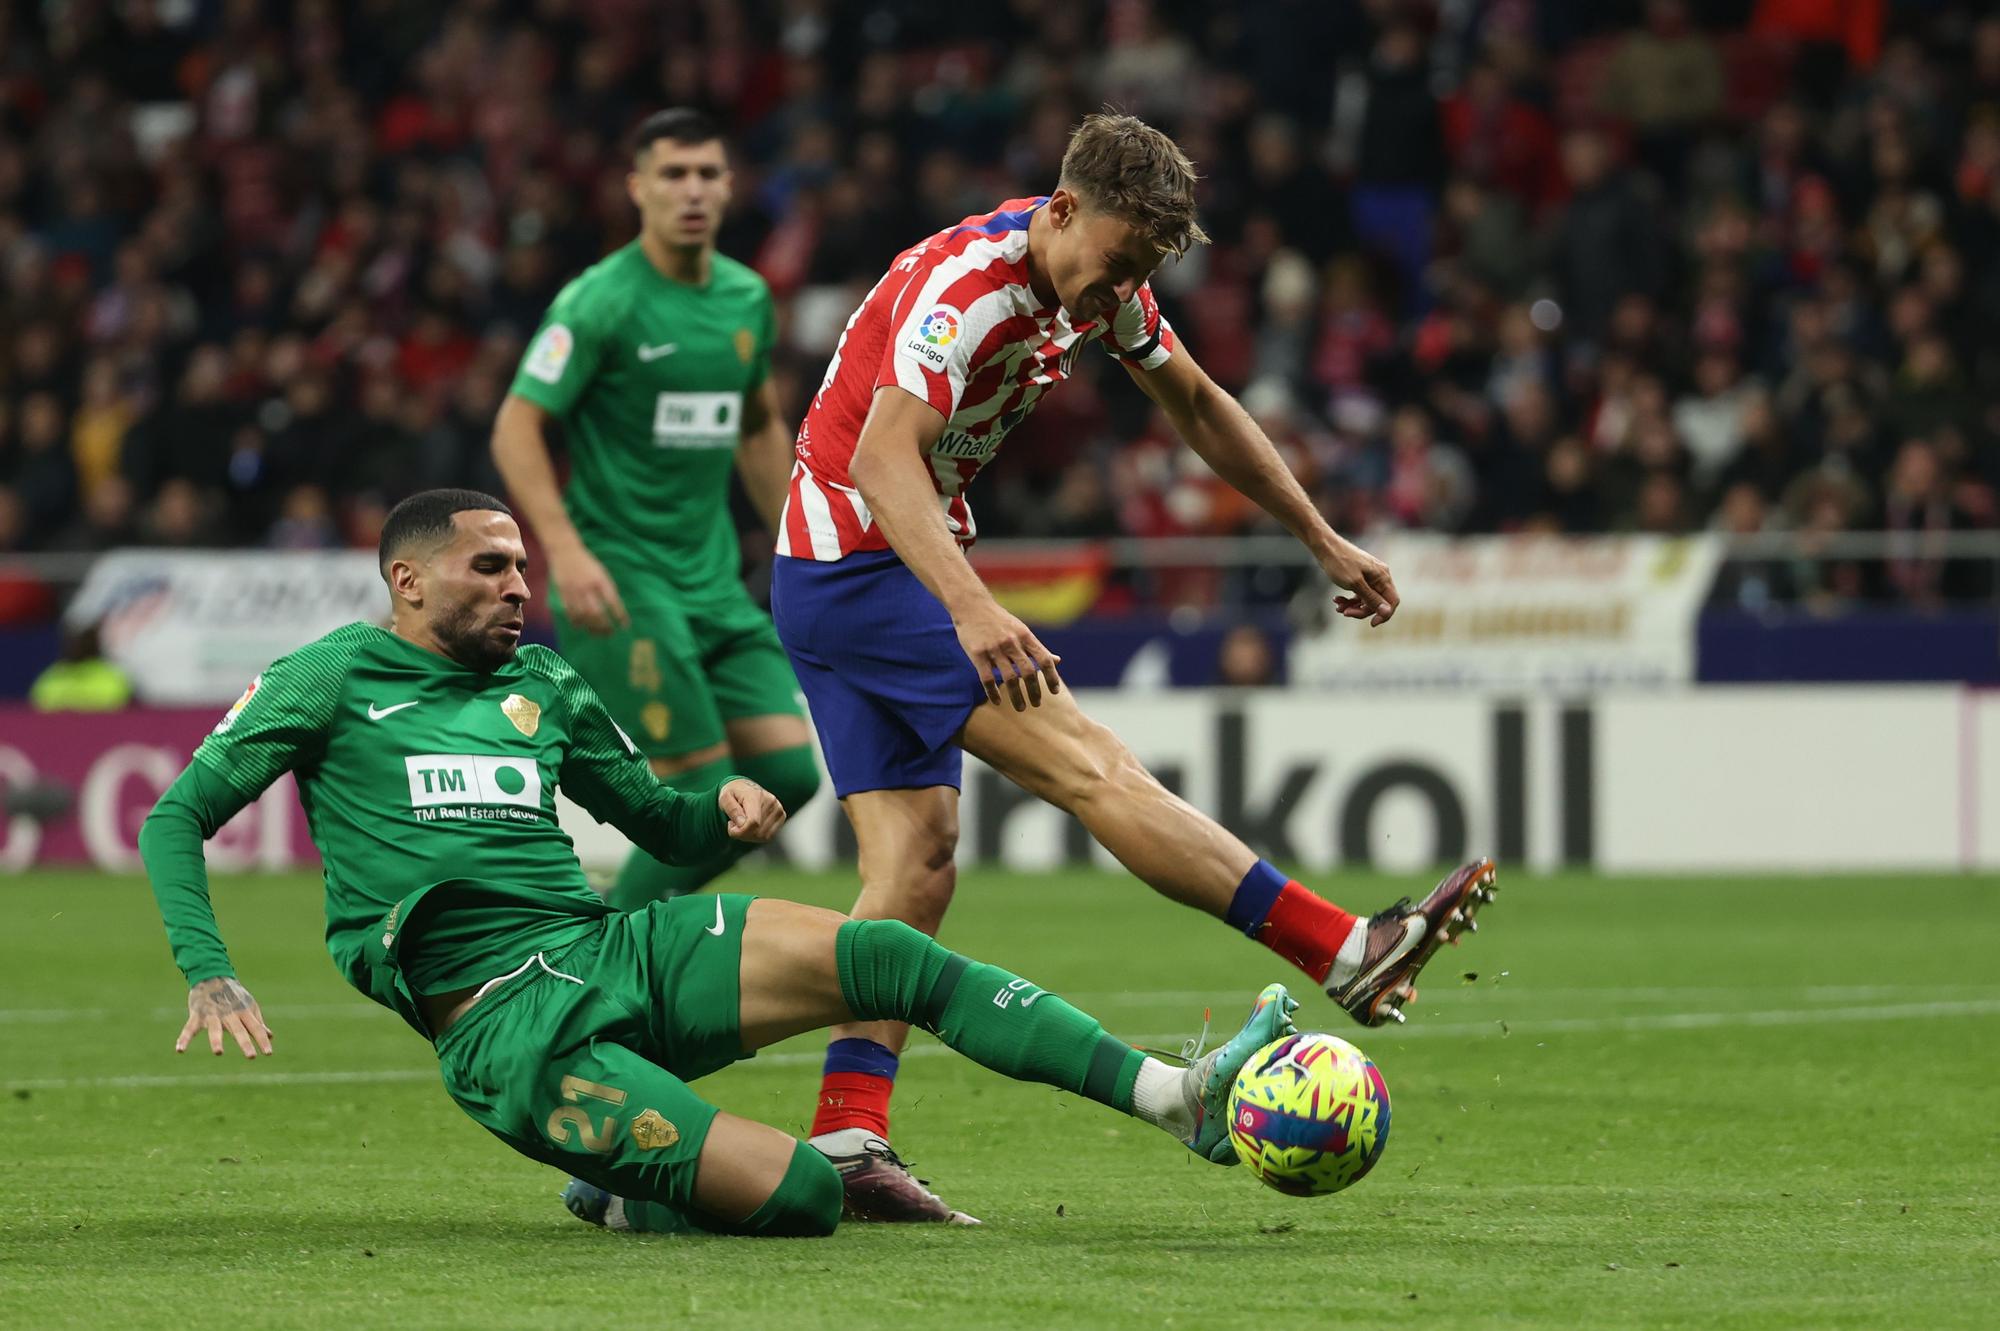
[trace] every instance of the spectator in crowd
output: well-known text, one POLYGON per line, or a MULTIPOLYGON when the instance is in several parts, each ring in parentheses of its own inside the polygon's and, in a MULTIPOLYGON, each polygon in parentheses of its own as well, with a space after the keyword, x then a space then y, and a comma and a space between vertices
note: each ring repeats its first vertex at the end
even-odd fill
POLYGON ((1952 494, 1938 450, 1927 438, 1910 438, 1901 445, 1891 469, 1883 505, 1883 525, 1892 535, 1892 550, 1885 569, 1887 580, 1901 601, 1933 609, 1948 599, 1965 600, 1990 596, 1991 581, 1984 563, 1955 557, 1945 544, 1951 533, 1974 526, 1977 520, 1952 494))
POLYGON ((1722 111, 1724 91, 1723 65, 1712 39, 1692 26, 1686 0, 1646 0, 1644 27, 1626 34, 1619 42, 1601 85, 1599 106, 1631 127, 1645 157, 1670 188, 1677 188, 1696 133, 1722 111))
POLYGON ((121 710, 131 704, 133 693, 132 682, 122 669, 102 655, 98 626, 93 624, 66 630, 58 659, 43 670, 30 686, 29 703, 36 710, 46 712, 104 712, 121 710))
MULTIPOLYGON (((1790 570, 1784 560, 1737 551, 1737 556, 1722 564, 1710 594, 1710 605, 1761 613, 1794 599, 1790 570)), ((1713 528, 1730 537, 1753 538, 1767 532, 1769 506, 1763 492, 1751 481, 1738 481, 1727 488, 1717 509, 1713 528)))
POLYGON ((1219 646, 1217 664, 1217 682, 1227 687, 1268 687, 1282 682, 1277 653, 1267 633, 1255 624, 1242 623, 1233 626, 1225 633, 1219 646))

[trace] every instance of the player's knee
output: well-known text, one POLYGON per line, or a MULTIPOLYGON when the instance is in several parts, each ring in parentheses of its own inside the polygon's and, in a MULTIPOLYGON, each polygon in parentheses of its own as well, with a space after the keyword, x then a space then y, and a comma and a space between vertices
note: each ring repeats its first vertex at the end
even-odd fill
POLYGON ((844 1001, 858 1021, 884 1020, 923 1024, 929 998, 940 975, 947 969, 952 954, 918 928, 896 919, 848 920, 836 933, 836 967, 844 1001))
POLYGON ((956 803, 939 803, 922 815, 912 837, 915 862, 928 872, 951 870, 954 865, 960 829, 956 803))
POLYGON ((894 881, 901 894, 932 895, 941 890, 948 899, 956 877, 955 857, 960 831, 956 807, 939 802, 935 807, 912 811, 911 820, 897 836, 862 846, 864 879, 887 878, 894 881))
POLYGON ((843 1190, 838 1171, 824 1155, 804 1142, 795 1143, 790 1163, 775 1192, 750 1216, 743 1221, 737 1232, 766 1237, 822 1237, 833 1233, 842 1214, 843 1190))

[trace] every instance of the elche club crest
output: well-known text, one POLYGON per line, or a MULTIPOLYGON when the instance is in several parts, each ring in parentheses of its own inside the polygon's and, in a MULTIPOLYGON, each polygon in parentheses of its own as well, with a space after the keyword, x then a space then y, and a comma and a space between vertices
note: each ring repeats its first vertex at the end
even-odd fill
POLYGON ((500 710, 524 737, 533 737, 538 730, 541 711, 540 705, 516 693, 510 693, 500 704, 500 710))

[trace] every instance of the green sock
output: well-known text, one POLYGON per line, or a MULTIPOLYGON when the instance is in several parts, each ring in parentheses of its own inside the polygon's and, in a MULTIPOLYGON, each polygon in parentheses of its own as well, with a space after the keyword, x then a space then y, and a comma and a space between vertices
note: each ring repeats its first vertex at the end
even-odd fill
POLYGON ((753 1213, 740 1222, 723 1221, 658 1201, 624 1198, 613 1204, 622 1206, 622 1224, 616 1227, 636 1233, 665 1234, 705 1233, 778 1237, 818 1236, 832 1232, 842 1215, 843 1193, 840 1175, 829 1160, 805 1142, 796 1142, 785 1174, 771 1196, 753 1213))
POLYGON ((632 1233, 677 1234, 711 1232, 696 1223, 687 1215, 669 1204, 635 1199, 623 1199, 625 1226, 632 1233))
POLYGON ((820 788, 820 771, 818 761, 810 744, 745 756, 735 760, 736 772, 756 782, 777 797, 786 810, 788 817, 795 817, 820 788))
MULTIPOLYGON (((810 745, 758 754, 741 760, 720 759, 662 779, 664 784, 682 792, 705 792, 734 774, 748 777, 775 795, 792 816, 812 797, 819 785, 818 766, 810 745)), ((715 855, 693 865, 666 865, 640 849, 633 851, 623 865, 607 899, 614 908, 628 912, 642 908, 654 901, 671 899, 698 891, 756 847, 750 844, 733 842, 715 855)))
POLYGON ((859 1020, 901 1020, 930 1031, 951 1047, 984 1066, 1020 1080, 1037 1081, 1077 1093, 1125 1113, 1134 1113, 1133 1088, 1147 1056, 1106 1033, 1097 1019, 1012 973, 949 951, 909 925, 896 921, 854 921, 842 925, 837 934, 837 967, 844 998, 859 1020))

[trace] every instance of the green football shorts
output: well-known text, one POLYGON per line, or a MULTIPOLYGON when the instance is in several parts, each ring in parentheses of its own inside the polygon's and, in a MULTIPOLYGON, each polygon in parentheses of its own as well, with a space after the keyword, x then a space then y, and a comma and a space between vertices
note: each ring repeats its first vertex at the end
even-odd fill
POLYGON ((686 1084, 742 1058, 739 987, 742 930, 751 895, 723 894, 679 898, 604 919, 601 929, 566 948, 526 959, 523 968, 494 986, 436 1042, 445 1089, 465 1112, 520 1153, 625 1197, 654 1200, 689 1209, 702 1144, 717 1111, 686 1084))
POLYGON ((630 623, 605 636, 595 634, 571 622, 551 588, 551 605, 560 651, 604 701, 611 714, 647 757, 673 758, 725 742, 725 721, 767 715, 804 716, 796 677, 767 614, 745 594, 709 604, 684 605, 640 584, 620 584, 630 623))

